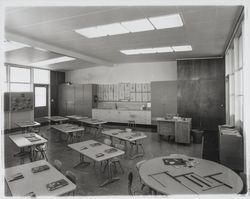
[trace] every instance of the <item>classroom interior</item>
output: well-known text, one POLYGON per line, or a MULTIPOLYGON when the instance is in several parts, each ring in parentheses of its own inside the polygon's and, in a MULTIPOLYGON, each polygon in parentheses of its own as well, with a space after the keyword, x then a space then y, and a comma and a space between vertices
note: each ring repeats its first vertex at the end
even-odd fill
POLYGON ((3 140, 4 196, 73 196, 168 195, 247 194, 249 189, 247 146, 244 113, 244 74, 246 67, 246 24, 245 7, 240 5, 224 6, 179 6, 41 6, 5 7, 5 35, 3 49, 5 53, 3 72, 3 114, 4 124, 2 130, 3 140))

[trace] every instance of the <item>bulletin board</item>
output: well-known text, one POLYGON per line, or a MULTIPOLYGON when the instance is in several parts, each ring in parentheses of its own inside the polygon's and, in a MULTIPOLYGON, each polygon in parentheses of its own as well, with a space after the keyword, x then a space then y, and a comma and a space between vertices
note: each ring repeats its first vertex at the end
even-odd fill
POLYGON ((5 99, 4 105, 5 103, 4 109, 5 111, 16 112, 20 112, 33 110, 34 106, 33 108, 34 101, 33 103, 33 92, 12 92, 10 93, 5 93, 5 96, 4 101, 5 99))
POLYGON ((118 83, 120 84, 106 85, 98 85, 98 97, 99 101, 122 101, 141 102, 150 102, 151 100, 151 88, 150 83, 118 83))

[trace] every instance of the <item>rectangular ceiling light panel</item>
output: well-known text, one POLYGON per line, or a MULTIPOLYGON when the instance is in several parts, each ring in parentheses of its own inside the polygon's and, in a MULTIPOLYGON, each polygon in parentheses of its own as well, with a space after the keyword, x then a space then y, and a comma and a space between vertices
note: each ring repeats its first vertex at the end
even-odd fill
POLYGON ((183 23, 181 18, 179 14, 172 14, 174 15, 170 15, 155 17, 149 18, 150 22, 153 24, 156 29, 163 29, 179 27, 183 26, 183 23))
POLYGON ((97 27, 89 27, 91 28, 88 28, 78 29, 74 31, 88 38, 94 38, 107 36, 107 34, 97 27))
POLYGON ((64 56, 62 57, 61 57, 50 59, 37 62, 29 64, 31 66, 37 66, 35 67, 45 66, 58 63, 70 61, 75 60, 75 58, 64 56))
POLYGON ((159 47, 154 49, 157 51, 155 52, 159 53, 172 52, 173 52, 173 49, 170 47, 159 47))
POLYGON ((181 18, 179 14, 172 14, 174 15, 170 15, 155 17, 141 19, 129 21, 120 22, 109 24, 104 25, 96 26, 80 29, 74 31, 88 38, 94 38, 108 36, 116 35, 120 34, 131 33, 146 31, 157 29, 161 29, 178 27, 183 26, 183 23, 181 18))
POLYGON ((19 42, 9 41, 4 41, 4 51, 7 52, 23 48, 27 47, 31 47, 30 46, 19 42))
POLYGON ((96 27, 107 35, 113 35, 122 34, 129 33, 129 31, 123 27, 120 23, 115 23, 106 25, 96 27))
POLYGON ((124 22, 121 22, 121 25, 125 27, 125 28, 131 32, 140 32, 145 31, 154 30, 154 28, 150 22, 149 23, 148 19, 139 19, 141 20, 136 20, 124 22))
POLYGON ((161 53, 175 52, 188 51, 192 51, 192 46, 188 45, 184 45, 186 46, 180 46, 164 47, 148 48, 138 49, 122 50, 119 51, 122 53, 128 55, 146 54, 161 53))
POLYGON ((172 47, 175 52, 188 51, 192 51, 192 46, 188 45, 183 45, 185 46, 172 46, 172 47))

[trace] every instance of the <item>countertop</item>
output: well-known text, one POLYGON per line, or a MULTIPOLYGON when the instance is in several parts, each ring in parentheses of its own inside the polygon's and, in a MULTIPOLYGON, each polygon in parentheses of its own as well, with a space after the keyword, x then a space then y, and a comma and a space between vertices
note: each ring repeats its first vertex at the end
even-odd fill
POLYGON ((140 109, 134 109, 120 108, 116 109, 108 108, 93 108, 93 110, 109 110, 124 111, 151 111, 151 109, 142 110, 140 109))

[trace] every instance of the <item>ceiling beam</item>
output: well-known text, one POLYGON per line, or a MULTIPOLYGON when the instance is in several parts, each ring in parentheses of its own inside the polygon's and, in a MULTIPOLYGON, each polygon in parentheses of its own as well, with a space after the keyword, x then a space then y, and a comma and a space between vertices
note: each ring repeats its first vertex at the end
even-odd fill
POLYGON ((8 40, 19 42, 29 45, 33 47, 36 47, 48 50, 49 51, 60 54, 72 57, 85 61, 103 66, 113 66, 113 64, 108 62, 105 60, 94 57, 80 53, 71 51, 66 49, 62 48, 52 45, 33 39, 23 36, 13 33, 9 32, 5 32, 5 38, 8 40))

